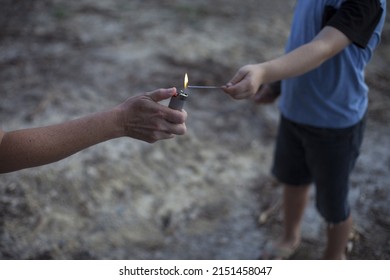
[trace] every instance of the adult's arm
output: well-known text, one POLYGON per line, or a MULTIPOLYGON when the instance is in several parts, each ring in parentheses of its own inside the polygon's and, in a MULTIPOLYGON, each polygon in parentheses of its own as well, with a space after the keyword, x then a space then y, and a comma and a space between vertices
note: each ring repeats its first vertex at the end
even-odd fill
POLYGON ((186 131, 185 122, 187 115, 185 111, 173 110, 157 102, 168 98, 176 93, 176 89, 172 89, 162 89, 130 98, 121 104, 110 110, 91 114, 81 118, 54 125, 6 132, 0 129, 0 173, 3 173, 50 163, 60 160, 86 148, 111 139, 122 137, 130 137, 152 143, 159 140, 171 138, 175 135, 183 135, 186 131))

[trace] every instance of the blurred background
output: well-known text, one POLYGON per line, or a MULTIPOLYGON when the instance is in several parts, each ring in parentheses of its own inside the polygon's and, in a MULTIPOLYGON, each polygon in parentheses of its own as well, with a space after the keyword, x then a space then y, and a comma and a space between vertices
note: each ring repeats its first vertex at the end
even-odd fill
MULTIPOLYGON (((281 188, 269 174, 277 123, 279 116, 276 105, 258 106, 248 101, 234 101, 218 90, 193 90, 186 104, 188 133, 184 136, 154 144, 148 144, 132 139, 119 139, 97 145, 60 162, 46 166, 0 175, 0 259, 256 259, 263 245, 281 234, 281 188)), ((5 131, 57 123, 112 107, 131 96, 158 88, 182 87, 184 74, 188 73, 190 84, 224 85, 240 66, 273 58, 283 53, 295 2, 291 0, 258 1, 206 0, 193 1, 187 0, 81 0, 77 1, 55 0, 0 0, 0 125, 5 131)), ((350 195, 355 224, 348 248, 349 259, 390 259, 390 253, 390 137, 390 81, 390 28, 387 19, 381 44, 367 71, 367 81, 371 88, 367 130, 362 152, 353 175, 350 195)), ((325 242, 324 225, 311 202, 305 214, 302 246, 295 259, 319 259, 325 242)))

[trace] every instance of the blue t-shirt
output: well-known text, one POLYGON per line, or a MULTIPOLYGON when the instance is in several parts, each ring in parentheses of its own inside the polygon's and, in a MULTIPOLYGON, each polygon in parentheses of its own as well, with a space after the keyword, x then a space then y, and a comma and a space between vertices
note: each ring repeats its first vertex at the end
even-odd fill
POLYGON ((298 0, 296 6, 290 35, 285 52, 291 51, 302 45, 310 42, 320 31, 326 25, 334 27, 344 33, 352 42, 347 48, 315 69, 301 76, 282 81, 282 92, 279 105, 282 114, 290 120, 299 123, 318 127, 335 128, 343 128, 351 126, 361 120, 366 111, 368 103, 368 88, 364 79, 364 70, 380 40, 380 36, 385 19, 386 0, 298 0))

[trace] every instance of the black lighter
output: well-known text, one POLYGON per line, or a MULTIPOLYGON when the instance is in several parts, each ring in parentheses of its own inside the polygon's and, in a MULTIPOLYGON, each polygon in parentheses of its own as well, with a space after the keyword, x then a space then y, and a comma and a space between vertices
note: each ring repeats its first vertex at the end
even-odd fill
POLYGON ((188 77, 186 72, 184 79, 184 90, 180 90, 176 95, 171 97, 170 102, 168 106, 169 108, 181 111, 183 107, 186 99, 187 99, 188 95, 188 93, 184 91, 187 89, 188 81, 188 77))
POLYGON ((176 95, 171 97, 170 102, 168 106, 169 108, 181 111, 183 107, 186 99, 187 99, 188 95, 187 93, 182 90, 176 94, 176 95))

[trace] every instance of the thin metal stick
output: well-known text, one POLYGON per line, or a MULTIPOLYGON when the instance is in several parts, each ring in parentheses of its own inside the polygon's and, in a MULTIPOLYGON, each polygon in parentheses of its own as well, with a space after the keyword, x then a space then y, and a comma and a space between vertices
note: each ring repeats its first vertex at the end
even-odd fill
POLYGON ((222 87, 220 86, 189 86, 186 88, 193 89, 219 89, 222 87))

